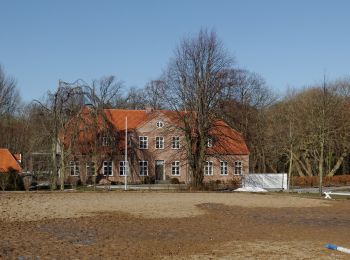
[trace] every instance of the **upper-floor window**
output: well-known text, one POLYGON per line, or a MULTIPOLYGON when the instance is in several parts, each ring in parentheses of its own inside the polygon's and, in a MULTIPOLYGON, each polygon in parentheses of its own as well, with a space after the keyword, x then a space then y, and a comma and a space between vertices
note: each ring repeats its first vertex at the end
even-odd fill
POLYGON ((228 175, 228 163, 225 161, 221 161, 220 164, 220 174, 223 175, 228 175))
POLYGON ((112 161, 104 161, 103 164, 103 169, 102 167, 103 173, 103 175, 106 176, 112 176, 113 174, 113 165, 112 161))
POLYGON ((156 149, 164 149, 164 137, 156 137, 156 141, 155 146, 156 149))
POLYGON ((157 121, 156 124, 157 128, 163 128, 164 127, 164 123, 161 121, 157 121))
POLYGON ((139 139, 139 148, 142 149, 148 149, 148 137, 146 136, 140 136, 139 139))
POLYGON ((87 176, 91 176, 95 175, 95 163, 93 162, 87 162, 86 165, 86 172, 87 176))
POLYGON ((212 147, 213 145, 213 139, 210 137, 208 137, 207 142, 207 147, 212 147))
POLYGON ((205 163, 204 170, 204 174, 207 175, 213 175, 213 162, 211 161, 206 161, 205 163))
POLYGON ((111 145, 111 141, 110 137, 106 136, 103 136, 102 139, 102 146, 110 146, 111 145))
POLYGON ((178 161, 173 161, 172 163, 171 170, 171 174, 174 176, 179 176, 180 174, 180 162, 178 161))
POLYGON ((125 161, 120 161, 119 164, 119 174, 120 176, 124 176, 127 175, 127 162, 125 161))
POLYGON ((148 174, 148 161, 139 161, 139 175, 142 176, 147 176, 148 174))
POLYGON ((235 166, 234 170, 234 174, 239 175, 243 174, 242 173, 242 162, 240 161, 235 161, 234 166, 235 166))
POLYGON ((79 176, 80 172, 80 168, 79 161, 70 161, 70 175, 73 176, 79 176))
POLYGON ((172 139, 172 149, 179 149, 180 147, 180 138, 177 136, 173 136, 172 139))

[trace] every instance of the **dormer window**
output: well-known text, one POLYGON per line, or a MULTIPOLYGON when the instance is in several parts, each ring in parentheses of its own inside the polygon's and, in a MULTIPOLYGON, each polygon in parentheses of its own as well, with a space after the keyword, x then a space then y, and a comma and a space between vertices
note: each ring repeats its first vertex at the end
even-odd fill
POLYGON ((207 143, 207 147, 209 147, 209 148, 213 146, 213 139, 210 137, 208 137, 207 143))
POLYGON ((111 144, 111 139, 109 137, 105 136, 103 136, 102 139, 102 146, 110 146, 111 144))
POLYGON ((164 127, 164 123, 161 121, 157 121, 156 125, 158 129, 159 128, 163 128, 164 127))

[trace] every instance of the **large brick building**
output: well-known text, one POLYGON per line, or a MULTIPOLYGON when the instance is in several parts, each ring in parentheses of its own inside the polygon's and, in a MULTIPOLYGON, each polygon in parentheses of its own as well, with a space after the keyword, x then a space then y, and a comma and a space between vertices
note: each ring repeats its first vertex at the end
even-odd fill
MULTIPOLYGON (((185 146, 186 142, 182 131, 179 126, 179 118, 177 112, 165 110, 134 110, 104 109, 105 117, 112 127, 118 134, 117 143, 111 142, 109 137, 99 133, 98 137, 101 146, 97 156, 87 156, 87 152, 75 152, 68 164, 65 175, 70 179, 78 178, 86 180, 97 172, 97 181, 106 180, 122 183, 125 179, 125 137, 125 131, 128 137, 128 156, 129 172, 127 176, 129 183, 152 182, 160 182, 177 178, 180 182, 189 183, 190 175, 185 146), (107 152, 108 156, 100 156, 102 152, 110 151, 111 146, 115 147, 114 152, 107 152), (127 132, 125 121, 127 117, 127 132)), ((248 173, 249 163, 249 152, 244 140, 241 135, 221 120, 217 120, 208 139, 207 148, 207 158, 204 164, 204 181, 219 180, 223 182, 240 179, 242 175, 248 173)))

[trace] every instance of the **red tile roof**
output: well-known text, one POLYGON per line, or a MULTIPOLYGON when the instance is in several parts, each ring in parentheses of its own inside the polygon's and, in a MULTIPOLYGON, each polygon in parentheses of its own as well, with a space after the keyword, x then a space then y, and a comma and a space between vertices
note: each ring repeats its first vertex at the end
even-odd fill
MULTIPOLYGON (((227 154, 244 155, 248 155, 249 153, 248 147, 247 147, 243 137, 240 133, 230 127, 228 124, 221 120, 217 120, 210 134, 214 137, 214 144, 212 148, 208 149, 208 154, 227 154)), ((180 119, 178 118, 182 116, 187 112, 179 112, 167 110, 156 110, 148 114, 146 110, 131 110, 109 109, 104 109, 107 117, 116 129, 121 130, 125 130, 125 117, 128 116, 128 129, 136 129, 144 123, 153 118, 157 115, 157 112, 163 114, 167 117, 174 123, 179 123, 180 119)))
POLYGON ((11 169, 20 172, 22 171, 22 169, 16 160, 16 158, 12 155, 8 149, 6 149, 0 148, 0 173, 4 173, 10 171, 11 169))

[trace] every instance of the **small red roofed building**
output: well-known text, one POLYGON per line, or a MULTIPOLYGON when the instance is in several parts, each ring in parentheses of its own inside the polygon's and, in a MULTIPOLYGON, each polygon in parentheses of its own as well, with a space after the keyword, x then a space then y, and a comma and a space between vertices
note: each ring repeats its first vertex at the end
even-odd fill
MULTIPOLYGON (((114 137, 117 142, 111 142, 110 137, 104 134, 102 127, 98 130, 98 134, 92 134, 83 123, 73 128, 79 129, 79 134, 74 137, 81 143, 80 150, 75 148, 66 167, 65 174, 66 178, 71 178, 88 180, 97 175, 97 181, 104 179, 117 183, 124 183, 126 171, 125 162, 125 132, 127 132, 127 148, 129 171, 127 175, 128 183, 142 183, 146 182, 157 183, 168 181, 175 178, 180 182, 187 183, 191 182, 191 176, 186 153, 186 140, 180 125, 178 112, 166 110, 139 110, 103 109, 104 119, 115 133, 114 137), (87 140, 94 141, 98 140, 99 146, 98 151, 94 150, 88 144, 87 140)), ((207 158, 204 164, 204 182, 214 181, 229 182, 233 180, 240 180, 242 175, 247 174, 249 169, 249 151, 241 134, 232 128, 222 120, 216 120, 211 130, 207 145, 207 158)), ((86 119, 89 109, 84 107, 81 114, 87 122, 92 119, 86 119)), ((104 121, 100 118, 97 122, 104 121)), ((72 139, 71 135, 67 139, 72 139)))
MULTIPOLYGON (((22 169, 15 155, 12 154, 8 149, 0 148, 0 174, 3 173, 7 173, 11 171, 21 172, 22 170, 22 169)), ((18 157, 21 155, 17 155, 18 157)))

